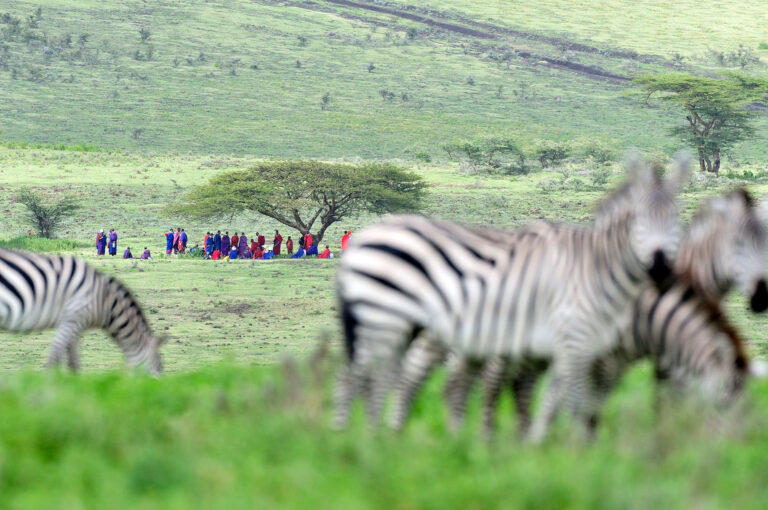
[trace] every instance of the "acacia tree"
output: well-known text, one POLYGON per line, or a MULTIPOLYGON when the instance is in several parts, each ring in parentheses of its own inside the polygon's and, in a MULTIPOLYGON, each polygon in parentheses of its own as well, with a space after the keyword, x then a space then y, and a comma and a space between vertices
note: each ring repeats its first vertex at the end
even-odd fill
POLYGON ((633 79, 633 83, 643 88, 647 101, 655 95, 664 101, 670 102, 683 108, 686 112, 686 124, 672 128, 672 133, 697 150, 701 172, 719 173, 721 153, 735 144, 752 136, 754 132, 751 122, 754 113, 745 107, 752 102, 764 100, 768 94, 768 81, 733 73, 726 73, 718 78, 708 78, 682 74, 646 74, 633 79))
POLYGON ((25 206, 27 210, 26 219, 31 226, 38 230, 40 236, 47 238, 52 238, 55 231, 66 216, 82 207, 79 202, 74 196, 69 195, 65 195, 57 199, 42 194, 34 191, 31 188, 25 187, 20 189, 15 198, 15 200, 25 206))
POLYGON ((374 163, 359 165, 323 162, 312 160, 282 160, 265 162, 248 169, 223 173, 210 179, 208 183, 195 188, 183 196, 180 202, 171 206, 171 212, 184 214, 200 218, 208 218, 244 212, 255 212, 269 217, 304 234, 313 231, 317 240, 321 241, 328 227, 344 218, 363 212, 378 214, 419 209, 425 193, 425 183, 417 174, 394 165, 374 163))

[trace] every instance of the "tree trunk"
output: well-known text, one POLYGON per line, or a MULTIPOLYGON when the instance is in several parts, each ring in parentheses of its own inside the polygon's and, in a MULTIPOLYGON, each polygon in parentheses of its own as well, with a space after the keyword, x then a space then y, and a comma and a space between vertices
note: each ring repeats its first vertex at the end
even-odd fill
POLYGON ((719 171, 721 162, 720 157, 720 151, 718 147, 717 147, 713 149, 713 157, 714 161, 712 171, 717 175, 719 175, 719 171))
POLYGON ((706 171, 705 155, 704 154, 703 147, 699 145, 697 148, 700 166, 701 173, 705 173, 706 171))

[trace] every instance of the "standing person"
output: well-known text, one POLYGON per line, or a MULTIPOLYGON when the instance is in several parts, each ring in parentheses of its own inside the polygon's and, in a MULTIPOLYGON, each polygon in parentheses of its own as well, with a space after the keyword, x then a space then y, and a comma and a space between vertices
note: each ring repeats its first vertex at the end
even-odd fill
POLYGON ((177 231, 175 233, 174 231, 173 242, 173 249, 175 255, 179 252, 179 248, 180 236, 181 231, 180 227, 177 227, 177 231))
POLYGON ((207 246, 207 243, 210 236, 210 232, 206 232, 206 234, 203 241, 203 246, 204 250, 207 246))
POLYGON ((323 259, 327 259, 332 258, 330 250, 328 245, 326 245, 324 250, 318 255, 318 258, 323 259))
POLYGON ((166 255, 170 255, 173 251, 173 243, 175 234, 174 233, 172 229, 170 229, 165 233, 166 243, 166 255))
POLYGON ((110 229, 110 232, 108 238, 109 246, 109 253, 111 256, 115 256, 117 252, 117 235, 114 229, 110 229))
POLYGON ((305 239, 304 246, 305 250, 310 250, 313 244, 313 237, 311 233, 307 232, 305 239))
POLYGON ((283 239, 281 235, 279 234, 278 230, 275 230, 275 236, 273 240, 273 250, 272 250, 274 255, 280 255, 281 247, 281 246, 283 239))
POLYGON ((221 245, 221 249, 222 253, 227 254, 228 256, 231 246, 230 238, 227 230, 225 233, 223 237, 222 235, 221 245))
POLYGON ((349 231, 345 231, 344 235, 342 236, 341 243, 341 252, 345 251, 348 247, 351 239, 351 231, 347 230, 349 231))
POLYGON ((293 241, 291 237, 292 236, 288 236, 286 243, 287 254, 290 255, 294 254, 293 253, 293 241))
POLYGON ((248 254, 249 250, 248 245, 248 240, 245 234, 241 233, 239 237, 238 246, 238 253, 241 258, 248 258, 248 254))
POLYGON ((105 253, 106 239, 102 228, 97 234, 96 239, 97 255, 104 255, 105 253))
POLYGON ((180 249, 179 247, 180 252, 184 253, 185 252, 187 247, 188 237, 184 229, 182 227, 180 237, 180 249))
POLYGON ((130 247, 127 247, 123 255, 123 259, 132 259, 133 257, 130 247))
POLYGON ((210 232, 209 232, 207 237, 206 238, 205 251, 206 249, 206 258, 211 258, 213 254, 214 250, 213 245, 213 238, 210 232))
POLYGON ((306 236, 302 235, 299 239, 299 250, 304 250, 305 246, 305 244, 306 236))
POLYGON ((236 232, 234 232, 234 233, 231 237, 231 247, 238 248, 239 244, 239 238, 236 232))
POLYGON ((221 234, 219 229, 215 235, 213 240, 214 246, 214 250, 218 250, 221 251, 221 234))
POLYGON ((266 240, 264 235, 261 235, 257 232, 256 236, 258 241, 258 243, 261 249, 263 250, 265 247, 266 240))

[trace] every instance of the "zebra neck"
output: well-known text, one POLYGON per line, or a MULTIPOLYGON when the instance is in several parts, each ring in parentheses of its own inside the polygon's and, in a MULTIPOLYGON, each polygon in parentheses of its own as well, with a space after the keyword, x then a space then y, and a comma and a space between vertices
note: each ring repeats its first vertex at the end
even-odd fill
POLYGON ((607 270, 610 276, 609 281, 615 285, 619 285, 629 292, 636 295, 646 279, 645 270, 638 256, 632 248, 629 231, 631 219, 629 215, 620 215, 612 221, 594 229, 592 235, 592 244, 595 255, 592 260, 596 274, 604 274, 607 270))
POLYGON ((675 266, 676 272, 687 277, 700 293, 704 295, 708 300, 719 302, 732 286, 733 282, 719 266, 719 249, 715 234, 704 239, 686 239, 682 245, 675 266))

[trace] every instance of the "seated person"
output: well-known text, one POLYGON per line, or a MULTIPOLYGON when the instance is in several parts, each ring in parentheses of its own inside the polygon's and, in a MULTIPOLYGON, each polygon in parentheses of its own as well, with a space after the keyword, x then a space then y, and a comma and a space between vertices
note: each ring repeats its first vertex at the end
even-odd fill
POLYGON ((254 251, 252 251, 253 255, 252 258, 255 259, 263 259, 264 257, 264 251, 260 246, 256 245, 254 251))
POLYGON ((145 246, 144 251, 140 258, 147 260, 145 259, 151 260, 152 258, 150 252, 150 250, 146 247, 145 246))
POLYGON ((264 251, 263 259, 265 260, 269 260, 274 258, 274 253, 272 249, 267 248, 265 252, 264 251))
POLYGON ((196 242, 195 246, 190 249, 189 253, 192 255, 199 255, 200 251, 198 244, 196 242))
POLYGON ((304 258, 305 256, 305 252, 303 248, 301 246, 292 256, 291 254, 291 259, 304 258))
POLYGON ((318 247, 316 242, 313 242, 309 248, 306 253, 306 256, 318 255, 318 247))
POLYGON ((212 260, 218 260, 221 258, 221 254, 220 250, 214 250, 212 256, 212 260))
POLYGON ((318 255, 318 258, 325 259, 333 258, 329 248, 329 245, 326 245, 324 250, 318 255))
POLYGON ((123 257, 123 259, 132 259, 133 257, 129 246, 124 252, 123 257))
POLYGON ((238 257, 238 250, 236 247, 232 247, 232 248, 229 254, 229 259, 232 260, 236 260, 238 257))

